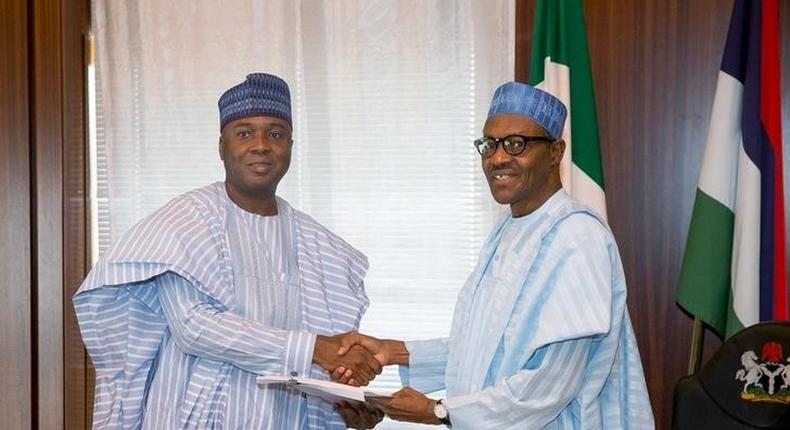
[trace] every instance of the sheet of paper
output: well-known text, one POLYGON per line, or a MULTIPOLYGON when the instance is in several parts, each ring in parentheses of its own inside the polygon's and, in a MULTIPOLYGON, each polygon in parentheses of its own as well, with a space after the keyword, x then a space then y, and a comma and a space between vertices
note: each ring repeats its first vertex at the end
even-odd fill
POLYGON ((257 384, 260 386, 271 384, 283 384, 292 389, 296 389, 309 395, 321 398, 332 403, 351 400, 364 402, 375 398, 377 403, 382 401, 386 402, 391 399, 391 393, 385 393, 373 391, 362 387, 356 387, 325 380, 285 376, 279 375, 261 375, 257 377, 257 384))

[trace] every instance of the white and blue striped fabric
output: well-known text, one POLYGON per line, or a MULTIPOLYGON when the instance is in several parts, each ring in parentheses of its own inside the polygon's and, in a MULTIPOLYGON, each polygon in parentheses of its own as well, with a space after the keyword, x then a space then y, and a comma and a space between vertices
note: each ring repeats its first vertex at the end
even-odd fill
POLYGON ((602 220, 560 190, 537 210, 527 216, 515 219, 508 214, 496 226, 482 250, 478 264, 460 293, 449 339, 406 342, 410 353, 410 365, 401 367, 402 381, 423 392, 447 389, 446 404, 454 429, 652 429, 654 422, 638 350, 626 306, 626 289, 624 273, 614 238, 602 220))
POLYGON ((255 375, 269 373, 327 379, 326 372, 311 363, 315 337, 355 330, 369 303, 362 284, 368 265, 366 257, 306 215, 279 199, 277 217, 262 217, 242 211, 228 197, 223 183, 216 183, 178 197, 132 228, 95 266, 73 299, 84 343, 97 370, 93 422, 94 428, 204 429, 345 429, 343 419, 326 404, 277 387, 257 388, 255 375))

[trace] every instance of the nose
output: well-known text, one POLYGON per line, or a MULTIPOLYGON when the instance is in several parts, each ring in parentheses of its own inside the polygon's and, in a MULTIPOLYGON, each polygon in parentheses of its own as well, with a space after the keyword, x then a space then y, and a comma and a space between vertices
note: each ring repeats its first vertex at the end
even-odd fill
POLYGON ((254 133, 253 142, 252 147, 251 145, 251 150, 255 152, 267 153, 271 151, 271 147, 269 142, 266 138, 266 133, 264 132, 258 131, 254 133))
POLYGON ((493 166, 497 167, 509 163, 512 157, 511 155, 507 153, 504 149, 504 145, 500 144, 495 148, 495 152, 488 158, 488 162, 493 166))

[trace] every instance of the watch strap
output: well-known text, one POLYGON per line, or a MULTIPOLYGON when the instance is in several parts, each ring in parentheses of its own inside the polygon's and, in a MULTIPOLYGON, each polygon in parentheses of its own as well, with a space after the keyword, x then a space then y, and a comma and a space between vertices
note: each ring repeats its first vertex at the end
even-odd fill
POLYGON ((441 424, 446 425, 446 426, 451 428, 452 426, 449 416, 449 412, 443 402, 443 399, 439 399, 436 404, 441 406, 446 412, 445 416, 443 417, 436 417, 440 419, 441 424))

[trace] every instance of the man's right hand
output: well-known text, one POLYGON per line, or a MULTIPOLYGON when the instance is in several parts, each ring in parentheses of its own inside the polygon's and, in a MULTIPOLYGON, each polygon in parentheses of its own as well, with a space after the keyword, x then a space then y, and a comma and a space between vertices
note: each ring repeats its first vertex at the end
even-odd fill
MULTIPOLYGON (((362 347, 371 353, 378 361, 383 366, 395 364, 402 365, 408 365, 410 355, 403 341, 387 339, 380 339, 359 333, 351 332, 341 338, 341 347, 337 354, 343 356, 355 348, 362 347)), ((346 384, 353 384, 353 372, 339 365, 331 374, 331 380, 346 384)))
POLYGON ((361 346, 368 350, 379 362, 383 366, 398 364, 399 365, 408 365, 409 361, 409 353, 403 341, 388 339, 381 339, 355 332, 348 332, 341 340, 341 347, 338 353, 341 357, 356 346, 361 346))
POLYGON ((358 335, 352 332, 336 335, 331 337, 319 335, 317 337, 312 361, 320 366, 336 380, 353 385, 366 385, 377 375, 381 373, 382 365, 368 350, 361 346, 355 345, 345 349, 342 357, 338 352, 343 345, 350 344, 343 339, 348 336, 358 335), (341 379, 335 377, 337 368, 342 368, 341 374, 346 377, 341 379))

